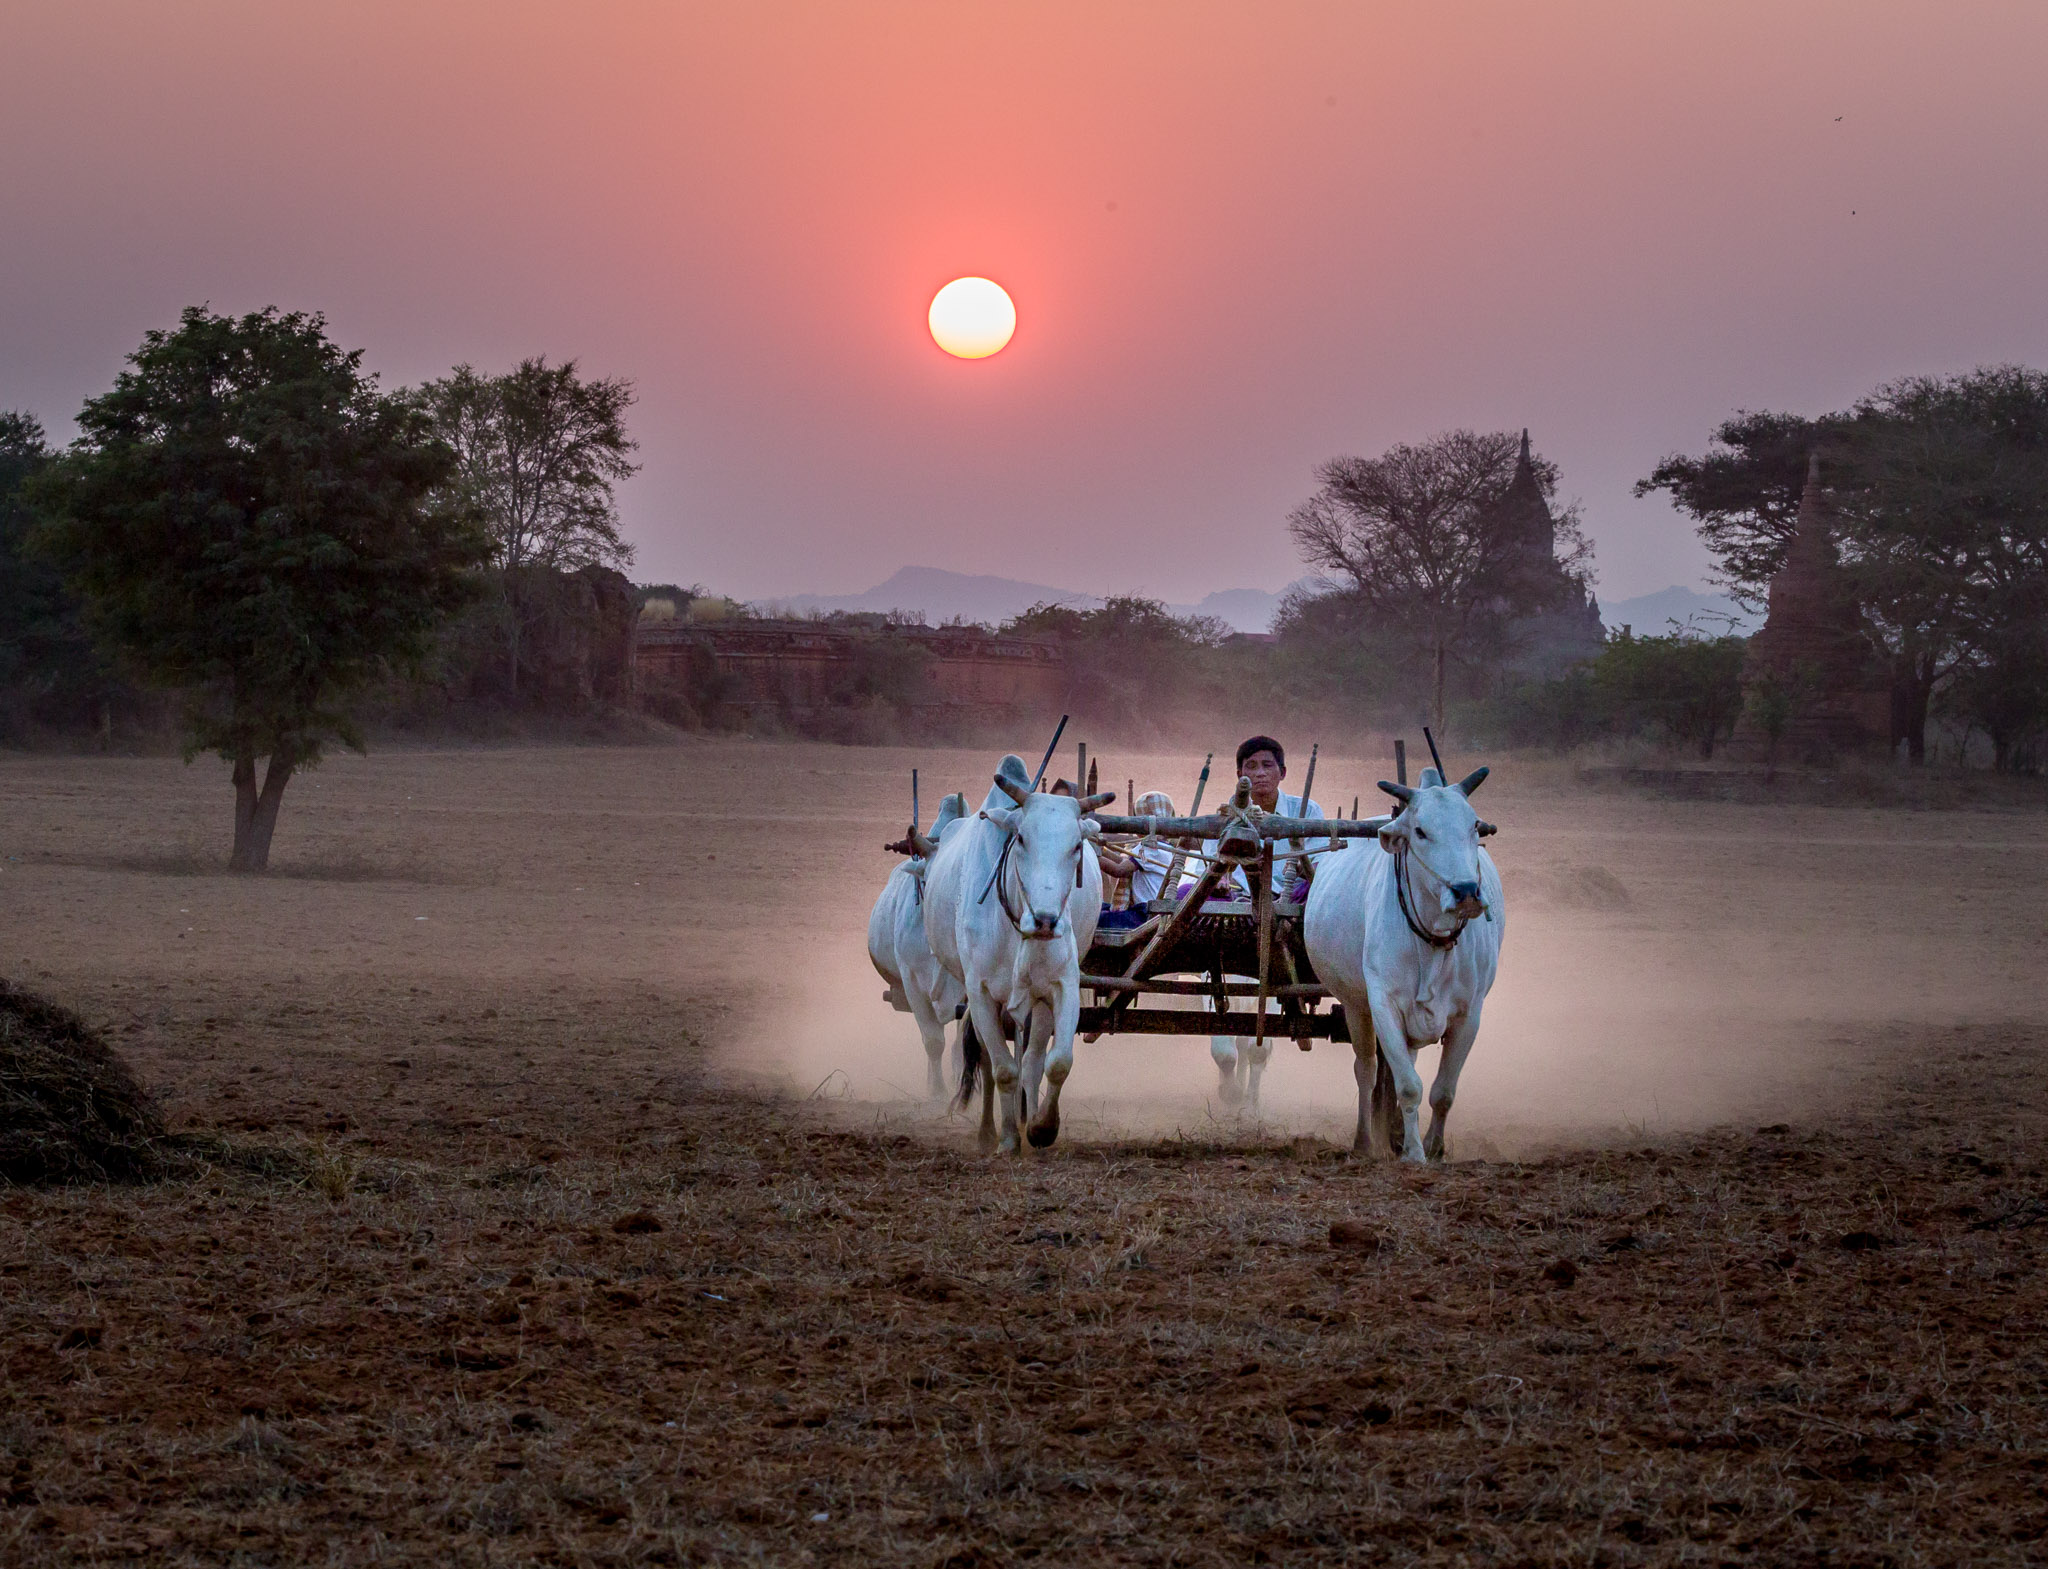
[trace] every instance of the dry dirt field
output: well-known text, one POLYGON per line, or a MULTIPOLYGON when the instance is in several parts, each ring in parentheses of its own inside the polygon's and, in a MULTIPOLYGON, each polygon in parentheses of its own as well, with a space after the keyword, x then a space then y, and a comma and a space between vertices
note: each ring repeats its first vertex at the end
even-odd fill
MULTIPOLYGON (((1060 1147, 1016 1162, 976 1156, 970 1126, 901 1092, 923 1082, 914 1029, 883 1006, 860 939, 917 762, 926 788, 985 787, 991 755, 712 742, 668 748, 389 753, 336 761, 292 785, 270 878, 220 876, 230 797, 218 765, 155 760, 0 759, 0 972, 78 1009, 128 1054, 181 1129, 222 1136, 230 1153, 178 1180, 130 1188, 0 1189, 0 1564, 1324 1563, 2030 1563, 2048 1532, 2048 1007, 2041 998, 2048 813, 1755 807, 1589 793, 1512 759, 1486 788, 1510 898, 1506 964, 1452 1124, 1453 1163, 1421 1173, 1347 1158, 1350 1077, 1342 1050, 1276 1053, 1262 1121, 1223 1110, 1201 1042, 1082 1047, 1060 1147)), ((1103 750, 1106 774, 1188 796, 1194 763, 1103 750)), ((1348 806, 1382 765, 1324 759, 1317 794, 1348 806)))

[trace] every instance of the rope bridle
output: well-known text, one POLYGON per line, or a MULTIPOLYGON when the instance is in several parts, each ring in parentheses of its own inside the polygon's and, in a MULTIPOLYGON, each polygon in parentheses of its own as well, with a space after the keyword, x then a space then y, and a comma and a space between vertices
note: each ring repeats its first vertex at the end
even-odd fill
MULTIPOLYGON (((1471 918, 1458 916, 1455 929, 1446 934, 1427 927, 1420 920, 1417 913, 1417 901, 1413 900, 1409 886, 1410 875, 1408 865, 1411 849, 1404 835, 1400 840, 1394 857, 1397 900, 1405 921, 1413 934, 1439 951, 1447 951, 1456 946, 1471 918)), ((1414 857, 1436 880, 1451 887, 1451 880, 1445 878, 1420 855, 1414 857)))
MULTIPOLYGON (((1054 934, 1042 934, 1024 925, 1018 911, 1013 907, 1007 874, 1011 863, 1011 852, 1018 839, 1018 829, 1012 827, 1005 831, 1004 841, 989 885, 996 893, 1000 907, 1017 935, 1028 941, 1048 941, 1057 931, 1057 922, 1054 934)), ((1083 886, 1083 875, 1085 864, 1085 848, 1077 850, 1075 885, 1077 889, 1083 886)), ((982 902, 987 898, 985 889, 982 902)))

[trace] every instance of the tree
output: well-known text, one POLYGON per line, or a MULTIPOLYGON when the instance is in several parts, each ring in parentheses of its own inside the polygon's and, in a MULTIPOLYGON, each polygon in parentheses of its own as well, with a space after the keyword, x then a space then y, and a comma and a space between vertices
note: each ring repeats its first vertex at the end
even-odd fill
POLYGON ((1774 670, 1766 670, 1750 683, 1744 698, 1744 710, 1766 741, 1765 783, 1773 783, 1781 741, 1799 711, 1804 685, 1797 671, 1787 675, 1774 670))
MULTIPOLYGON (((1322 488, 1289 517, 1289 527, 1306 562, 1342 574, 1374 624, 1402 632, 1431 662, 1435 723, 1442 726, 1447 665, 1459 650, 1498 652, 1514 619, 1554 607, 1573 588, 1583 589, 1588 549, 1570 508, 1553 519, 1566 554, 1532 552, 1504 504, 1516 471, 1519 443, 1515 435, 1458 430, 1414 446, 1398 445, 1377 459, 1338 457, 1317 469, 1322 488)), ((1555 465, 1535 459, 1535 477, 1546 501, 1555 493, 1555 465)))
POLYGON ((1230 627, 1210 616, 1176 617, 1159 601, 1133 596, 1112 596, 1099 607, 1084 609, 1050 603, 1038 603, 1002 625, 1003 633, 1058 643, 1065 656, 1065 701, 1073 711, 1117 727, 1154 725, 1167 713, 1189 709, 1214 711, 1222 699, 1214 654, 1232 635, 1230 627))
POLYGON ((359 358, 328 341, 322 316, 266 310, 235 319, 187 308, 176 331, 151 330, 110 392, 85 404, 79 440, 31 481, 31 497, 44 515, 36 542, 84 599, 92 627, 152 683, 181 691, 186 759, 209 749, 231 762, 236 801, 233 869, 264 870, 283 792, 295 770, 316 764, 330 739, 363 749, 347 705, 352 694, 393 667, 417 668, 439 623, 470 596, 489 541, 446 492, 455 458, 413 400, 380 393, 359 358), (268 758, 260 790, 255 763, 268 758))
POLYGON ((24 413, 0 411, 0 734, 21 734, 60 688, 88 683, 99 665, 79 622, 77 605, 55 570, 27 553, 25 546, 34 515, 21 494, 30 480, 51 458, 40 423, 24 413))
POLYGON ((421 389, 422 399, 457 456, 456 486, 491 531, 494 564, 500 569, 508 614, 510 687, 517 692, 524 613, 523 575, 533 567, 565 572, 592 564, 625 568, 633 559, 633 548, 620 535, 612 486, 637 471, 629 456, 637 447, 624 428, 624 413, 635 399, 631 383, 621 378, 584 380, 574 360, 555 366, 538 356, 499 376, 482 375, 466 365, 421 389))
POLYGON ((1982 728, 1993 744, 1993 768, 2000 773, 2037 772, 2041 765, 2041 741, 2048 733, 2048 613, 2037 613, 2033 618, 2005 624, 1977 648, 1975 658, 1961 670, 1945 696, 1946 705, 1969 725, 1982 728))
POLYGON ((1746 642, 1736 637, 1701 637, 1678 630, 1666 636, 1612 636, 1591 668, 1593 688, 1603 706, 1623 728, 1635 729, 1645 724, 1659 725, 1675 741, 1697 745, 1701 758, 1710 760, 1715 742, 1732 729, 1743 703, 1741 676, 1746 642))
POLYGON ((1698 457, 1670 455, 1633 488, 1638 498, 1663 489, 1676 507, 1695 518, 1699 536, 1717 561, 1717 580, 1749 607, 1760 610, 1767 602, 1770 581, 1782 565, 1795 527, 1811 453, 1830 442, 1841 416, 1810 419, 1795 415, 1744 411, 1724 422, 1711 434, 1709 451, 1698 457))
POLYGON ((1858 605, 1864 633, 1887 666, 1891 700, 1891 740, 1922 761, 1930 703, 1938 686, 1980 657, 1974 650, 2007 647, 2000 629, 2013 597, 1997 588, 2003 576, 2039 573, 2048 538, 2048 375, 2007 365, 1947 378, 1911 377, 1880 388, 1846 412, 1813 418, 1746 412, 1719 427, 1705 456, 1668 458, 1635 487, 1639 495, 1661 488, 1698 521, 1698 533, 1717 558, 1719 579, 1752 605, 1763 605, 1793 532, 1808 458, 1821 455, 1845 590, 1858 605))
POLYGON ((2026 643, 2007 636, 2011 621, 2030 622, 2048 551, 2048 376, 2008 365, 1946 378, 1914 377, 1889 384, 1859 402, 1839 442, 1837 510, 1844 568, 1870 634, 1884 654, 1890 673, 1893 744, 1904 741, 1912 762, 1923 761, 1930 701, 1939 682, 1976 662, 2005 660, 2026 643))

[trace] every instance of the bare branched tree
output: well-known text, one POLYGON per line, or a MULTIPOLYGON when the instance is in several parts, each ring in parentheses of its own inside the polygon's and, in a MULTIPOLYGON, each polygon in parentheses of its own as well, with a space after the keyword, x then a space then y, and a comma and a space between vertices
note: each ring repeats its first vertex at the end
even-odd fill
MULTIPOLYGON (((1431 662, 1435 722, 1443 724, 1446 666, 1462 646, 1497 648, 1514 619, 1553 607, 1572 585, 1583 583, 1588 550, 1573 508, 1552 515, 1558 553, 1532 549, 1525 518, 1506 505, 1516 472, 1519 442, 1514 433, 1456 430, 1415 445, 1399 445, 1377 458, 1337 458, 1319 467, 1320 490, 1290 515, 1289 526, 1305 561, 1340 575, 1375 624, 1404 634, 1431 662)), ((1535 481, 1546 501, 1556 490, 1555 466, 1534 458, 1535 481)))
POLYGON ((571 570, 588 565, 627 566, 634 550, 620 535, 613 486, 637 470, 629 455, 637 448, 625 429, 624 414, 635 398, 630 381, 620 378, 585 380, 573 360, 554 366, 538 356, 499 376, 481 375, 466 364, 421 390, 442 434, 458 455, 457 485, 489 529, 494 543, 494 563, 503 573, 510 623, 510 679, 517 691, 522 616, 521 575, 528 568, 571 570))

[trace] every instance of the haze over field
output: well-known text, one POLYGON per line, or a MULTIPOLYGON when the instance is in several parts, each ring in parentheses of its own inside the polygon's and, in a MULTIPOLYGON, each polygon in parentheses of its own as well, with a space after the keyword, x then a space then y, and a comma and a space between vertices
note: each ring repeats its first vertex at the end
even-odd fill
POLYGON ((1737 407, 1837 408, 1887 376, 2047 358, 2048 175, 2048 11, 2037 4, 1753 3, 1087 6, 542 4, 90 0, 15 9, 1 54, 0 405, 32 408, 58 437, 141 337, 188 305, 317 307, 394 382, 544 353, 637 381, 644 472, 621 495, 642 578, 702 581, 730 594, 857 593, 902 562, 1193 603, 1223 587, 1276 591, 1303 571, 1282 526, 1321 460, 1461 426, 1531 429, 1586 509, 1606 601, 1704 581, 1704 560, 1684 523, 1628 486, 1737 407), (987 361, 949 360, 924 331, 932 291, 964 272, 997 278, 1018 301, 1016 339, 987 361))

